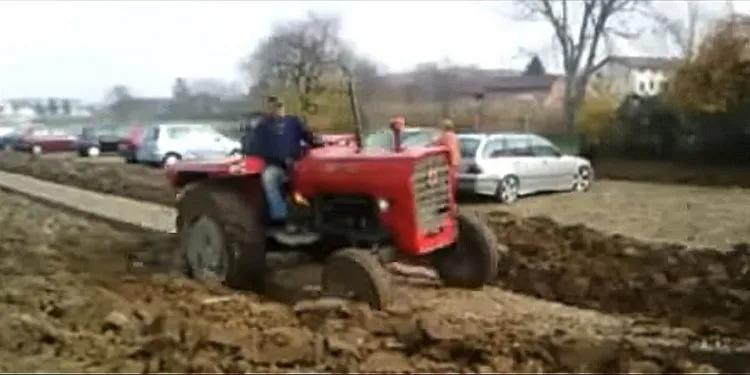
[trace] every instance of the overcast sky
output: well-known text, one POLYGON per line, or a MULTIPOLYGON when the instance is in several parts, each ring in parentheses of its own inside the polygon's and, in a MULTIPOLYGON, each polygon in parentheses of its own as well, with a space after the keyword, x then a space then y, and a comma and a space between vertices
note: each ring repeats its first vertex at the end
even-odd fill
MULTIPOLYGON (((333 1, 327 2, 305 1, 99 1, 0 1, 0 98, 47 96, 77 97, 89 101, 101 100, 108 87, 120 83, 130 86, 136 95, 169 95, 173 77, 217 77, 225 79, 238 79, 238 61, 253 48, 255 42, 269 31, 273 23, 283 19, 303 16, 308 10, 337 13, 343 16, 343 36, 355 43, 358 49, 376 59, 393 71, 405 70, 417 63, 449 57, 453 62, 479 65, 483 67, 519 67, 525 64, 518 51, 542 49, 551 44, 550 30, 543 24, 512 22, 512 3, 508 1, 333 1)), ((735 10, 750 12, 750 1, 736 1, 735 10)), ((543 57, 546 63, 554 65, 553 54, 548 48, 543 57)), ((638 52, 640 47, 619 46, 625 54, 638 52)), ((717 1, 709 7, 722 8, 724 1, 717 1)))

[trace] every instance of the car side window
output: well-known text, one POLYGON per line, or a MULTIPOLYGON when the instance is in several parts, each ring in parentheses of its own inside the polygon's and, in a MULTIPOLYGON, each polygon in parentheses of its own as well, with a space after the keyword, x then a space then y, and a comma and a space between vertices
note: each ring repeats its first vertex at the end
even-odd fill
POLYGON ((560 153, 556 146, 549 141, 540 137, 532 137, 531 142, 531 146, 533 155, 538 157, 559 156, 560 153))
POLYGON ((482 154, 482 158, 495 158, 499 157, 506 156, 506 147, 505 140, 500 138, 501 139, 494 139, 489 141, 484 147, 482 154))
POLYGON ((156 127, 152 127, 149 131, 147 136, 146 139, 155 141, 159 139, 160 133, 160 129, 157 125, 156 127))
POLYGON ((168 138, 173 139, 180 139, 185 138, 193 134, 195 134, 200 130, 190 127, 171 127, 167 129, 167 134, 168 138))
POLYGON ((508 137, 507 142, 508 154, 509 156, 518 157, 532 156, 531 143, 529 137, 519 136, 508 137))

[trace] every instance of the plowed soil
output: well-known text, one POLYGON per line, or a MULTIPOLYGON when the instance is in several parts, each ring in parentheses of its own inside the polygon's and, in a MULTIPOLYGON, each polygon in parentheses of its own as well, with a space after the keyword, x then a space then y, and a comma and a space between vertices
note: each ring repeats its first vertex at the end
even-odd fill
POLYGON ((500 278, 499 285, 524 294, 601 311, 643 315, 692 328, 701 333, 750 338, 750 248, 745 244, 737 245, 733 250, 721 251, 714 249, 689 249, 680 244, 662 244, 645 242, 619 235, 607 235, 581 225, 562 226, 546 217, 522 218, 508 213, 497 212, 486 215, 500 241, 511 249, 506 275, 500 278))
POLYGON ((595 161, 595 167, 598 177, 615 180, 642 181, 655 183, 676 184, 686 184, 700 186, 740 187, 750 188, 750 170, 744 166, 727 166, 707 165, 706 163, 657 161, 641 161, 610 159, 603 158, 595 161))
POLYGON ((421 285, 406 279, 396 283, 398 303, 388 312, 374 312, 362 306, 327 300, 290 306, 165 274, 156 257, 174 245, 167 235, 123 230, 62 212, 6 192, 0 192, 0 254, 4 258, 0 266, 0 371, 188 372, 301 371, 472 371, 706 372, 747 370, 748 357, 739 347, 744 341, 718 336, 706 336, 639 318, 611 316, 515 295, 490 287, 480 292, 468 292, 421 285))
MULTIPOLYGON (((506 210, 526 216, 547 216, 566 224, 584 224, 609 233, 618 233, 647 240, 685 243, 694 246, 707 246, 727 248, 738 243, 750 242, 750 221, 745 219, 750 215, 750 189, 732 188, 716 188, 616 181, 598 181, 590 192, 583 194, 556 194, 526 198, 511 206, 500 206, 482 201, 476 208, 486 211, 506 210)), ((161 169, 113 162, 111 158, 90 159, 62 155, 52 155, 35 158, 21 153, 0 153, 0 170, 25 174, 51 181, 79 187, 86 189, 168 205, 173 205, 176 193, 170 189, 161 169)))
MULTIPOLYGON (((650 356, 641 350, 647 345, 657 358, 645 360, 652 368, 639 371, 681 371, 672 360, 679 357, 695 362, 723 363, 721 370, 745 371, 750 359, 747 347, 737 349, 750 339, 750 252, 747 245, 738 241, 733 247, 689 249, 683 244, 647 242, 619 234, 606 234, 582 224, 560 224, 547 217, 524 217, 485 209, 480 210, 511 253, 497 286, 534 297, 596 311, 582 310, 514 295, 489 287, 482 294, 402 284, 397 291, 403 298, 398 311, 375 313, 348 305, 343 316, 315 318, 339 327, 359 327, 368 333, 356 353, 344 366, 341 358, 327 358, 334 353, 315 351, 314 361, 298 361, 291 365, 258 361, 244 357, 251 369, 327 369, 372 370, 366 359, 387 347, 386 361, 404 364, 410 369, 423 371, 472 370, 519 371, 534 369, 549 371, 619 371, 650 356), (375 318, 387 321, 409 321, 417 336, 432 344, 399 344, 391 349, 389 342, 401 340, 402 333, 374 333, 366 325, 375 318), (450 321, 449 338, 459 334, 461 344, 437 342, 440 349, 434 349, 434 333, 425 333, 420 319, 450 321), (564 351, 559 336, 578 339, 573 362, 559 357, 564 351), (438 359, 421 351, 445 350, 454 354, 438 359), (663 349, 667 346, 700 345, 700 355, 693 349, 663 349), (470 341, 482 348, 480 353, 462 346, 470 341), (604 348, 608 360, 601 357, 593 347, 604 348), (602 313, 625 314, 616 318, 602 313), (450 356, 461 352, 461 361, 450 356), (475 360, 484 357, 503 360, 475 360)), ((310 337, 314 345, 329 348, 327 331, 305 325, 308 318, 290 312, 284 305, 266 303, 218 288, 207 288, 183 279, 150 274, 134 276, 121 272, 85 276, 132 303, 166 311, 178 310, 175 316, 212 327, 210 321, 231 321, 186 295, 222 295, 218 307, 222 314, 232 311, 268 311, 275 320, 239 323, 246 340, 259 345, 261 327, 278 327, 280 316, 288 317, 295 327, 306 331, 294 331, 290 336, 310 337)), ((161 171, 133 166, 118 166, 57 160, 35 160, 16 155, 0 158, 0 169, 11 170, 67 184, 158 202, 172 202, 174 194, 166 188, 161 171)), ((113 229, 93 229, 97 232, 79 238, 108 238, 119 243, 105 248, 96 240, 92 250, 78 245, 74 258, 99 257, 85 262, 111 265, 96 270, 123 269, 125 254, 162 252, 169 241, 155 235, 115 233, 113 229)), ((181 338, 169 348, 184 358, 181 338)), ((244 342, 233 353, 247 351, 244 342)), ((168 367, 177 372, 190 367, 168 367)), ((193 351, 197 343, 184 344, 193 351)), ((703 240, 720 238, 702 235, 703 240)), ((712 227, 722 226, 714 219, 712 227)), ((602 214, 611 207, 599 208, 602 214)), ((723 239, 724 244, 737 239, 723 239)))
POLYGON ((127 197, 168 205, 172 205, 175 200, 175 194, 169 187, 163 170, 139 165, 130 165, 122 163, 96 162, 89 159, 66 155, 53 155, 38 157, 34 157, 27 154, 11 152, 0 152, 0 170, 28 175, 45 180, 105 193, 127 197))

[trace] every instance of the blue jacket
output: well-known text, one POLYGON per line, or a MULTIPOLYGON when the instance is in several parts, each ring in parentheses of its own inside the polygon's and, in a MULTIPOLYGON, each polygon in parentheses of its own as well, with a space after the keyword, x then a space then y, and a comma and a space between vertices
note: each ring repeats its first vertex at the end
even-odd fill
POLYGON ((259 156, 264 159, 266 163, 286 168, 286 159, 296 159, 302 154, 303 144, 311 145, 313 141, 313 135, 299 116, 285 116, 281 118, 266 116, 254 127, 248 127, 243 138, 243 155, 259 156))

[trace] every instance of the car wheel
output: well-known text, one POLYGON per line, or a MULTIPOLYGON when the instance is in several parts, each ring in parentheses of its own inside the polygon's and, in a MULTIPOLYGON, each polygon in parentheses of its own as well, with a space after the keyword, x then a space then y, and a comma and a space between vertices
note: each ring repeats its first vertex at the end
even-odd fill
POLYGON ((584 192, 589 190, 593 182, 594 175, 593 171, 590 167, 586 166, 582 166, 577 170, 575 175, 574 180, 573 190, 577 192, 584 192))
POLYGON ((518 199, 520 187, 519 184, 519 180, 514 176, 507 176, 498 183, 495 199, 502 203, 509 204, 514 203, 518 199))
POLYGON ((182 158, 178 155, 174 154, 168 154, 163 158, 162 162, 162 166, 169 166, 174 164, 178 162, 182 158))
POLYGON ((90 146, 92 147, 87 148, 86 152, 87 156, 92 157, 96 157, 100 155, 100 151, 99 147, 94 146, 90 146))
POLYGON ((43 149, 42 146, 38 145, 33 145, 31 148, 31 153, 34 155, 40 155, 43 153, 43 149))

